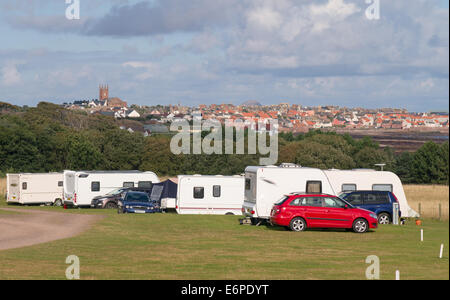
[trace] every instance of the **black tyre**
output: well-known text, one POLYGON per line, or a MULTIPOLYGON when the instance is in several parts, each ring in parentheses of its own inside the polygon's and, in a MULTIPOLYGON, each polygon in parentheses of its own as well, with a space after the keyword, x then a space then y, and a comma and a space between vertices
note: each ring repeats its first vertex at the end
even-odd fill
POLYGON ((293 231, 298 232, 305 231, 307 227, 306 223, 304 219, 300 217, 295 217, 297 218, 292 219, 290 223, 289 228, 293 231))
POLYGON ((380 213, 378 216, 378 224, 383 225, 389 224, 393 221, 391 221, 391 216, 387 213, 380 213))
POLYGON ((367 220, 360 218, 358 219, 356 219, 353 224, 353 231, 356 233, 364 233, 368 231, 369 229, 369 224, 367 220))
POLYGON ((53 206, 58 207, 64 206, 63 205, 62 200, 60 199, 56 199, 54 203, 53 202, 53 206))
POLYGON ((108 202, 105 206, 105 209, 117 209, 118 207, 116 203, 112 202, 108 202))
POLYGON ((233 212, 229 212, 224 215, 226 215, 230 216, 235 214, 231 213, 233 212))

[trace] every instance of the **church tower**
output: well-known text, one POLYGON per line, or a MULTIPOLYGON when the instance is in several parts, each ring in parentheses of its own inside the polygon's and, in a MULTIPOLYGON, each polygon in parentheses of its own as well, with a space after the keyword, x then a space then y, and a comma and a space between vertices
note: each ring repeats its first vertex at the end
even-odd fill
POLYGON ((100 85, 99 88, 99 101, 104 101, 108 99, 109 97, 109 89, 108 85, 100 85))

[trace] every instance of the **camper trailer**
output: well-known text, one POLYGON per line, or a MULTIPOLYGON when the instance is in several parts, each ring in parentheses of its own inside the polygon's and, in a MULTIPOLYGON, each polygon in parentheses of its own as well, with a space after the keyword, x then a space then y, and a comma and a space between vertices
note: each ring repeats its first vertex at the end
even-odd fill
POLYGON ((326 176, 322 170, 311 168, 305 168, 290 164, 284 164, 280 166, 251 166, 246 168, 245 173, 245 201, 242 209, 245 215, 254 219, 269 219, 271 210, 274 204, 285 195, 296 192, 319 193, 334 194, 333 190, 326 176))
POLYGON ((402 218, 403 217, 417 217, 420 215, 415 211, 409 207, 400 178, 395 174, 391 172, 381 171, 377 171, 369 169, 343 170, 337 170, 333 169, 324 171, 330 182, 334 191, 335 195, 339 195, 344 192, 359 191, 388 191, 394 193, 399 203, 402 218))
POLYGON ((178 186, 176 207, 176 211, 180 214, 205 214, 228 215, 241 215, 244 198, 244 176, 207 176, 195 175, 191 176, 181 175, 178 178, 178 186))
POLYGON ((64 205, 83 207, 90 207, 92 199, 97 196, 105 195, 115 189, 126 187, 134 187, 151 188, 154 183, 159 183, 159 180, 156 174, 152 172, 128 171, 82 171, 78 172, 74 171, 64 171, 64 205))
POLYGON ((393 192, 398 199, 402 217, 416 217, 418 214, 408 206, 400 179, 394 174, 390 172, 383 172, 372 170, 331 170, 325 171, 318 169, 310 168, 306 168, 291 164, 283 164, 280 166, 252 167, 247 167, 245 173, 245 201, 243 207, 243 211, 246 216, 255 219, 268 219, 272 208, 275 202, 287 194, 294 193, 321 193, 333 195, 339 195, 342 191, 357 190, 388 190, 393 192))
POLYGON ((63 173, 36 173, 34 174, 28 173, 22 174, 7 174, 7 202, 21 204, 25 205, 30 204, 44 204, 61 205, 63 197, 63 173))

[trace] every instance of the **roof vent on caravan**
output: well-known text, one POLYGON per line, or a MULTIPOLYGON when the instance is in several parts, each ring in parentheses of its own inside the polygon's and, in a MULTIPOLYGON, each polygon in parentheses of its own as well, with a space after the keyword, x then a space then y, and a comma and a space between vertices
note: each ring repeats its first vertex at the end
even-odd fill
POLYGON ((279 167, 282 168, 301 168, 301 166, 293 163, 281 163, 279 167))
POLYGON ((366 169, 368 168, 364 169, 366 168, 361 168, 359 169, 354 169, 351 171, 371 171, 376 172, 376 170, 372 169, 366 169))

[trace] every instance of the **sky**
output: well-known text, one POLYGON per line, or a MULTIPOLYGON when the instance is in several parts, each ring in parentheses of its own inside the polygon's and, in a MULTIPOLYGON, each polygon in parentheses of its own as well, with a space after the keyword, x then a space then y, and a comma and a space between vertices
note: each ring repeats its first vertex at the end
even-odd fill
POLYGON ((97 99, 99 84, 109 84, 110 95, 138 105, 177 104, 188 105, 232 103, 238 105, 249 100, 256 100, 263 104, 287 103, 306 105, 333 105, 372 108, 390 107, 405 108, 411 111, 449 110, 449 1, 437 0, 158 0, 80 0, 80 20, 66 19, 67 0, 0 0, 0 100, 18 105, 35 106, 40 100, 59 103, 82 99, 97 99), (379 2, 379 18, 369 18, 375 11, 369 10, 379 2))

